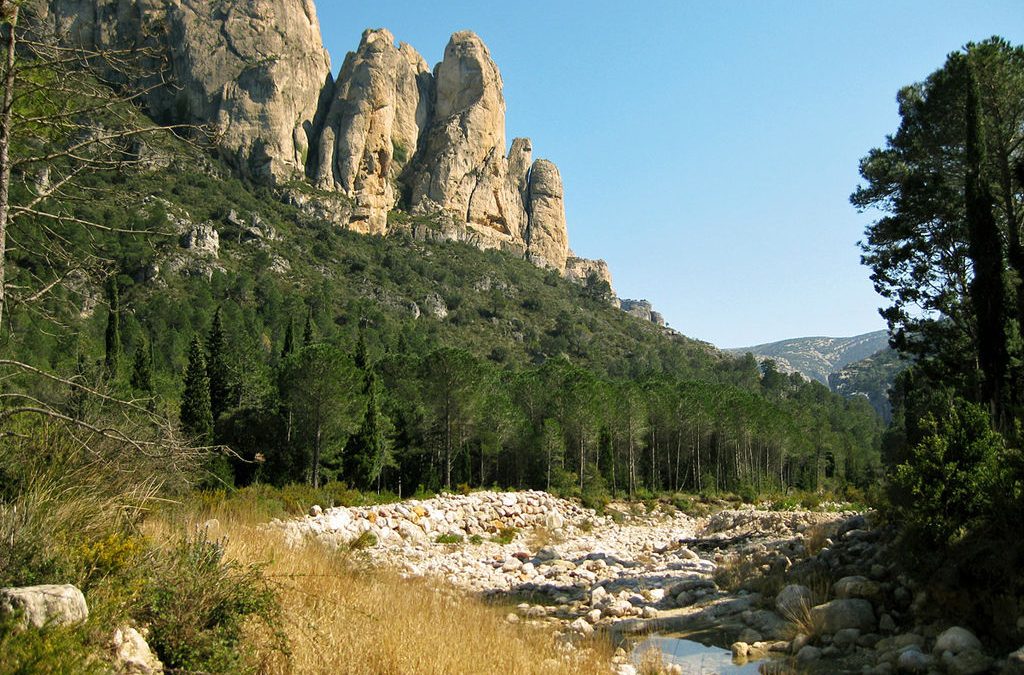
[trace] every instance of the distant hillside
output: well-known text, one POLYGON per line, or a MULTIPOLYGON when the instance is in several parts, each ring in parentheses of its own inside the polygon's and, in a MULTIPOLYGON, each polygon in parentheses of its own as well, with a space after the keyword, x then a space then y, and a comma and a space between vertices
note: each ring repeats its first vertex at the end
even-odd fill
POLYGON ((726 350, 732 353, 741 355, 751 351, 759 360, 773 359, 781 372, 798 372, 810 379, 829 384, 829 375, 852 363, 866 358, 888 347, 887 332, 882 330, 856 336, 840 338, 826 337, 815 337, 797 338, 749 347, 726 350))
POLYGON ((892 415, 889 391, 897 375, 908 365, 907 361, 900 358, 897 352, 888 347, 868 357, 850 364, 829 376, 829 384, 833 391, 846 397, 865 396, 874 408, 888 423, 891 419, 892 415))

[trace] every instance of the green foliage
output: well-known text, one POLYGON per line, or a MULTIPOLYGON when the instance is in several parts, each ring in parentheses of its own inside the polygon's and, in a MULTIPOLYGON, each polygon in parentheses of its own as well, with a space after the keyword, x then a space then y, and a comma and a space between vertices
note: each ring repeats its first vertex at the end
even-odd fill
POLYGON ((491 539, 492 542, 504 545, 511 544, 519 533, 518 529, 514 527, 501 527, 498 531, 491 539))
POLYGON ((206 370, 209 383, 209 396, 212 420, 216 421, 230 406, 231 387, 229 367, 227 361, 228 343, 221 318, 221 309, 217 307, 206 342, 206 370))
POLYGON ((348 546, 349 550, 353 551, 364 550, 377 545, 378 540, 375 534, 369 530, 361 532, 356 538, 349 542, 348 546))
POLYGON ((182 430, 199 444, 208 444, 212 439, 213 422, 210 399, 210 391, 203 348, 197 336, 193 336, 184 381, 184 389, 181 400, 180 419, 182 430))
POLYGON ((1003 438, 991 428, 989 416, 978 405, 955 399, 942 417, 927 416, 923 422, 925 436, 912 450, 908 460, 896 467, 892 478, 893 502, 901 520, 911 532, 926 539, 927 544, 944 546, 956 541, 980 519, 991 518, 994 500, 1006 483, 1004 471, 1000 464, 1004 449, 1003 438))
POLYGON ((154 384, 153 363, 151 345, 144 337, 136 346, 133 361, 132 372, 130 378, 130 383, 133 389, 150 395, 154 393, 154 384))
POLYGON ((439 544, 453 545, 456 544, 463 544, 464 539, 461 535, 448 533, 439 535, 435 538, 435 542, 439 544))
POLYGON ((121 327, 118 283, 115 277, 111 277, 108 281, 107 287, 108 312, 105 333, 105 365, 109 376, 114 380, 117 376, 122 348, 121 337, 121 327))
POLYGON ((258 567, 241 565, 225 559, 223 545, 209 539, 201 532, 173 542, 166 554, 153 563, 143 594, 143 605, 138 618, 151 628, 149 643, 166 666, 177 669, 215 673, 237 672, 246 668, 246 655, 239 648, 246 621, 258 620, 273 630, 279 620, 279 609, 274 591, 258 567))
POLYGON ((44 672, 55 675, 101 675, 109 672, 109 666, 96 657, 96 646, 90 642, 86 633, 76 627, 52 627, 39 630, 21 630, 15 627, 13 620, 0 621, 0 672, 12 675, 33 675, 44 672))

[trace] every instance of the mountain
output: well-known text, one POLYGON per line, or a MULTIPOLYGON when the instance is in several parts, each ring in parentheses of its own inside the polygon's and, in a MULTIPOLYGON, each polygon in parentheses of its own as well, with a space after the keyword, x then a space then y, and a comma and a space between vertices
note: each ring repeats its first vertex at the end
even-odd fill
POLYGON ((750 352, 761 361, 768 359, 774 360, 779 370, 785 372, 798 372, 808 378, 816 380, 825 384, 829 384, 829 375, 856 361, 866 358, 888 346, 887 332, 882 330, 851 337, 840 338, 826 337, 816 337, 796 338, 744 348, 729 349, 728 352, 740 355, 750 352))
POLYGON ((279 189, 306 211, 360 233, 391 235, 404 224, 388 217, 397 206, 414 216, 431 216, 433 238, 462 240, 484 249, 501 249, 584 282, 592 273, 611 284, 605 263, 576 258, 569 250, 561 176, 554 162, 533 158, 533 145, 528 138, 516 138, 506 147, 503 79, 484 42, 471 31, 453 33, 440 63, 431 68, 413 46, 397 42, 389 30, 366 30, 356 50, 348 54, 335 79, 312 0, 259 0, 216 2, 193 0, 37 0, 31 6, 52 39, 74 47, 136 51, 146 55, 153 69, 133 74, 118 72, 100 74, 140 91, 148 113, 161 123, 202 125, 212 130, 219 153, 243 178, 279 189))
POLYGON ((864 396, 887 423, 892 419, 892 413, 889 392, 898 374, 909 365, 908 361, 901 359, 896 351, 887 347, 866 358, 851 363, 829 375, 829 385, 832 390, 848 398, 855 396, 864 396))

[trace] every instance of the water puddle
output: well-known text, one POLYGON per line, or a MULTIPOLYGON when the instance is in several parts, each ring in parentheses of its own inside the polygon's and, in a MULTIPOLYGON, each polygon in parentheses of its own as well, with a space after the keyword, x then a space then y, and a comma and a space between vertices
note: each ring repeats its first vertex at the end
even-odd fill
POLYGON ((685 675, 735 674, 758 674, 760 665, 765 661, 753 661, 740 664, 735 662, 729 650, 696 641, 693 636, 677 637, 664 636, 653 634, 634 645, 631 660, 638 665, 644 662, 645 656, 650 650, 660 651, 661 660, 664 665, 680 665, 685 675))

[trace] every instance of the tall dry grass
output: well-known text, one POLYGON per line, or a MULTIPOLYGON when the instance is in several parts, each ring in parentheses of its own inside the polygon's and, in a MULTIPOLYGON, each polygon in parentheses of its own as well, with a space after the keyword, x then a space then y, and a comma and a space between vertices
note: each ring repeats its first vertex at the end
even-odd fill
MULTIPOLYGON (((274 649, 272 637, 255 628, 248 634, 247 645, 259 673, 443 674, 484 673, 531 674, 610 673, 611 646, 600 642, 589 643, 582 649, 566 652, 554 639, 554 624, 538 628, 523 623, 511 624, 504 620, 509 608, 489 604, 480 599, 458 591, 439 580, 402 578, 396 571, 371 567, 357 553, 332 551, 312 541, 301 548, 289 548, 277 534, 244 521, 219 517, 217 530, 210 535, 226 537, 226 556, 243 564, 264 563, 264 574, 278 586, 282 608, 282 625, 278 627, 288 639, 290 655, 274 649)), ((168 538, 171 533, 186 524, 156 521, 147 528, 152 539, 168 538)))

